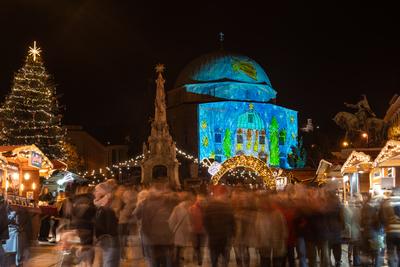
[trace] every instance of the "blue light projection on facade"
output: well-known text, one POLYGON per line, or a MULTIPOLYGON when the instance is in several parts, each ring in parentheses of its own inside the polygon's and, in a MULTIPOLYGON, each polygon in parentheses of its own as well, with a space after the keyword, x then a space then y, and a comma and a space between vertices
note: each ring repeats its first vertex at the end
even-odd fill
POLYGON ((222 162, 235 155, 242 154, 255 156, 265 161, 272 166, 278 166, 284 168, 290 168, 287 162, 287 156, 291 151, 291 147, 297 145, 297 112, 292 110, 271 104, 265 103, 256 103, 228 101, 199 104, 198 110, 199 134, 199 157, 201 160, 205 158, 212 158, 219 162, 222 162))
POLYGON ((272 87, 268 76, 259 64, 253 60, 245 56, 226 53, 222 52, 214 55, 209 55, 205 58, 200 58, 198 62, 196 61, 186 69, 178 80, 177 86, 184 86, 187 92, 210 95, 215 97, 232 100, 242 100, 263 102, 267 102, 272 99, 276 98, 276 92, 272 87))

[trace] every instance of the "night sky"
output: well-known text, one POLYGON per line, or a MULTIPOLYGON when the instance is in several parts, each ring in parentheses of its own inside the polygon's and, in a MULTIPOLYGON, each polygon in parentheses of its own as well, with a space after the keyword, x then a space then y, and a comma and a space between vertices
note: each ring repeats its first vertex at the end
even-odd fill
POLYGON ((208 3, 204 1, 186 1, 186 4, 175 5, 168 1, 36 0, 1 0, 0 5, 1 58, 0 63, 0 95, 2 99, 10 90, 13 73, 21 67, 29 47, 35 39, 44 51, 43 55, 47 69, 56 82, 61 104, 65 105, 64 124, 80 124, 102 141, 122 142, 124 136, 130 135, 134 144, 140 147, 149 131, 148 118, 153 115, 154 81, 154 65, 160 62, 166 64, 166 88, 171 90, 180 70, 194 58, 219 48, 218 34, 221 30, 225 35, 224 50, 245 54, 263 66, 278 94, 277 103, 299 111, 299 123, 311 117, 325 134, 339 131, 331 120, 335 113, 346 109, 342 102, 356 103, 362 93, 367 94, 372 109, 381 117, 385 114, 389 101, 394 94, 400 92, 400 18, 397 7, 375 3, 369 6, 363 1, 322 1, 308 4, 284 1, 262 1, 263 4, 245 0, 238 6, 234 1, 228 2, 208 3))

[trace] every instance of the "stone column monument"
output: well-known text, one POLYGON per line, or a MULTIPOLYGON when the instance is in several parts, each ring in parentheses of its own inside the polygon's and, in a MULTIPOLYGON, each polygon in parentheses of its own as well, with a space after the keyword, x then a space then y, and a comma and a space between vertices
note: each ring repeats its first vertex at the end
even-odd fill
POLYGON ((148 139, 148 142, 143 144, 143 151, 144 157, 141 163, 141 182, 144 184, 149 184, 156 178, 163 178, 167 177, 171 186, 175 188, 180 188, 179 173, 179 166, 180 164, 176 158, 176 146, 169 132, 169 128, 167 123, 165 93, 164 86, 165 81, 162 74, 165 68, 163 64, 158 64, 155 68, 157 74, 156 87, 155 110, 154 120, 151 123, 151 133, 148 139))

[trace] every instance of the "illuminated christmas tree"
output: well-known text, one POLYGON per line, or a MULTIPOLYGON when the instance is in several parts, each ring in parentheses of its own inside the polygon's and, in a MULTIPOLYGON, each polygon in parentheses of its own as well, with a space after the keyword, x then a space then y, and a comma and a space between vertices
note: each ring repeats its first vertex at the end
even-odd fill
POLYGON ((45 69, 41 55, 41 50, 34 41, 33 47, 29 47, 29 52, 26 58, 24 66, 15 74, 11 91, 6 97, 0 109, 0 118, 2 126, 2 145, 29 145, 34 144, 40 148, 49 158, 56 159, 63 159, 62 149, 65 136, 65 132, 61 126, 61 116, 59 113, 58 101, 55 95, 55 87, 51 80, 49 75, 45 69))
POLYGON ((274 117, 273 117, 270 124, 269 128, 270 140, 270 165, 275 166, 279 166, 280 161, 279 154, 280 154, 279 149, 279 126, 276 118, 274 117))

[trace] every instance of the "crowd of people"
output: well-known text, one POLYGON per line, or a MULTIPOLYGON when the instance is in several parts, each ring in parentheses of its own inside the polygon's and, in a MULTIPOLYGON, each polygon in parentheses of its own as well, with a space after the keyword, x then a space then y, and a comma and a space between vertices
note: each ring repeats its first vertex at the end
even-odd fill
MULTIPOLYGON (((167 183, 161 180, 141 189, 120 185, 110 179, 94 187, 78 186, 73 194, 66 195, 60 208, 60 219, 58 223, 58 233, 62 250, 66 252, 65 258, 71 265, 86 266, 119 266, 121 261, 127 259, 132 247, 128 245, 128 236, 139 236, 141 252, 149 267, 179 267, 189 263, 200 266, 228 266, 229 262, 233 262, 240 267, 249 267, 250 263, 263 267, 277 266, 326 267, 342 265, 342 248, 345 243, 348 248, 348 264, 355 266, 367 265, 382 266, 386 249, 389 266, 400 266, 397 255, 400 249, 400 192, 396 187, 391 197, 382 197, 359 196, 346 205, 341 203, 336 193, 336 186, 313 187, 300 184, 288 185, 284 191, 272 192, 265 190, 250 190, 243 187, 213 186, 199 190, 183 191, 172 191, 167 183), (207 252, 209 260, 205 260, 207 252)), ((8 216, 8 224, 0 220, 0 237, 5 247, 13 225, 19 225, 15 220, 15 214, 3 204, 0 211, 8 216)), ((0 257, 4 251, 0 249, 0 257)))

